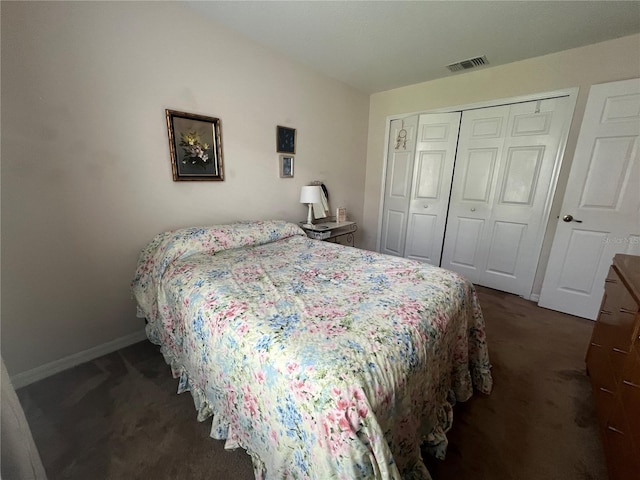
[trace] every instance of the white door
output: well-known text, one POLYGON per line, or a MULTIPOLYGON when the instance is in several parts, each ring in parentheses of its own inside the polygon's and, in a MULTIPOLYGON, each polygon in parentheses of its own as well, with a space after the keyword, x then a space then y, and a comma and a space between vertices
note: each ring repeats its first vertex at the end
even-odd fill
POLYGON ((640 78, 592 86, 590 91, 552 247, 539 301, 540 306, 591 319, 596 319, 602 296, 604 281, 613 257, 616 253, 640 254, 640 168, 638 139, 640 134, 640 78))
POLYGON ((463 113, 442 261, 442 267, 461 273, 474 283, 529 298, 535 275, 561 158, 571 119, 571 102, 567 96, 549 99, 468 111, 463 113))
POLYGON ((404 256, 405 242, 410 199, 417 126, 419 117, 415 115, 404 119, 392 121, 390 127, 384 195, 384 200, 380 245, 380 252, 398 256, 404 256))
POLYGON ((404 245, 407 232, 407 218, 409 214, 409 203, 411 192, 411 180, 413 173, 413 156, 416 145, 416 131, 418 127, 418 115, 398 120, 392 120, 389 132, 389 147, 387 153, 387 169, 384 188, 384 205, 382 213, 382 233, 380 239, 380 252, 388 254, 404 257, 404 245))
POLYGON ((413 178, 410 198, 407 231, 404 256, 438 266, 440 264, 455 157, 461 112, 437 114, 423 114, 419 116, 418 131, 414 160, 413 178))
POLYGON ((460 112, 439 114, 425 114, 391 122, 386 173, 380 249, 382 253, 411 258, 437 265, 440 261, 458 134, 460 119, 460 112))

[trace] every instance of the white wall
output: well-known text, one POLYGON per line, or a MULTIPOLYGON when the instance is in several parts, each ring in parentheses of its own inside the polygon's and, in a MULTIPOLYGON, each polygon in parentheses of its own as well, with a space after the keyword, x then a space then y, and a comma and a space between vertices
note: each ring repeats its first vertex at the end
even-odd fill
POLYGON ((298 203, 299 187, 314 179, 324 180, 333 206, 346 206, 352 219, 362 219, 368 108, 368 96, 264 49, 191 11, 185 4, 160 2, 1 2, 2 113, 2 354, 10 373, 14 376, 142 330, 128 287, 141 248, 159 231, 185 226, 222 223, 236 220, 277 218, 296 221, 306 218, 306 207, 298 203), (222 122, 225 182, 172 182, 164 108, 219 117, 222 122), (276 124, 297 128, 298 137, 294 179, 279 179, 275 146, 276 124))
POLYGON ((576 87, 580 89, 555 197, 550 216, 549 228, 546 233, 540 262, 533 289, 534 293, 539 293, 561 204, 590 86, 595 84, 632 78, 640 76, 640 34, 500 66, 468 72, 441 79, 396 89, 372 95, 370 103, 364 217, 358 229, 363 233, 362 248, 376 249, 383 169, 385 132, 388 116, 436 109, 444 107, 465 105, 499 99, 576 87))

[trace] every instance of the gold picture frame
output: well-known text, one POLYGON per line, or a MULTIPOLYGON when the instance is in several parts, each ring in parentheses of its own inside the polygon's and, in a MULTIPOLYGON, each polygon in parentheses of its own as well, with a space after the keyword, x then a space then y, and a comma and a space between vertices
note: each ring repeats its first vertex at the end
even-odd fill
POLYGON ((165 112, 168 132, 173 180, 178 181, 224 181, 222 148, 221 123, 219 118, 166 109, 165 112))

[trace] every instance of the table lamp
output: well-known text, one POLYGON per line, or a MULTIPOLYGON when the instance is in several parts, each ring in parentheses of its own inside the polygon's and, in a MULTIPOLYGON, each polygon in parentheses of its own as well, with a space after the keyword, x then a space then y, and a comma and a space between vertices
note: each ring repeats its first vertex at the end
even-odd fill
POLYGON ((306 203, 308 206, 308 212, 307 223, 302 226, 309 228, 313 226, 312 221, 313 221, 312 208, 314 203, 322 203, 321 194, 321 187, 318 185, 314 185, 312 186, 303 186, 301 190, 300 197, 300 203, 306 203))

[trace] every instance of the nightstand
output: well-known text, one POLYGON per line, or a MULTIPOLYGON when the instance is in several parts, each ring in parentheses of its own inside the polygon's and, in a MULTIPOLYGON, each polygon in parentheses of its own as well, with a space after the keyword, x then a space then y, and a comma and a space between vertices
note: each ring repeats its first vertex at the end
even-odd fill
POLYGON ((307 235, 310 238, 338 243, 349 246, 355 246, 354 239, 354 234, 357 229, 357 225, 356 222, 348 221, 343 222, 324 222, 315 224, 311 227, 306 227, 302 225, 302 221, 300 225, 307 235))

